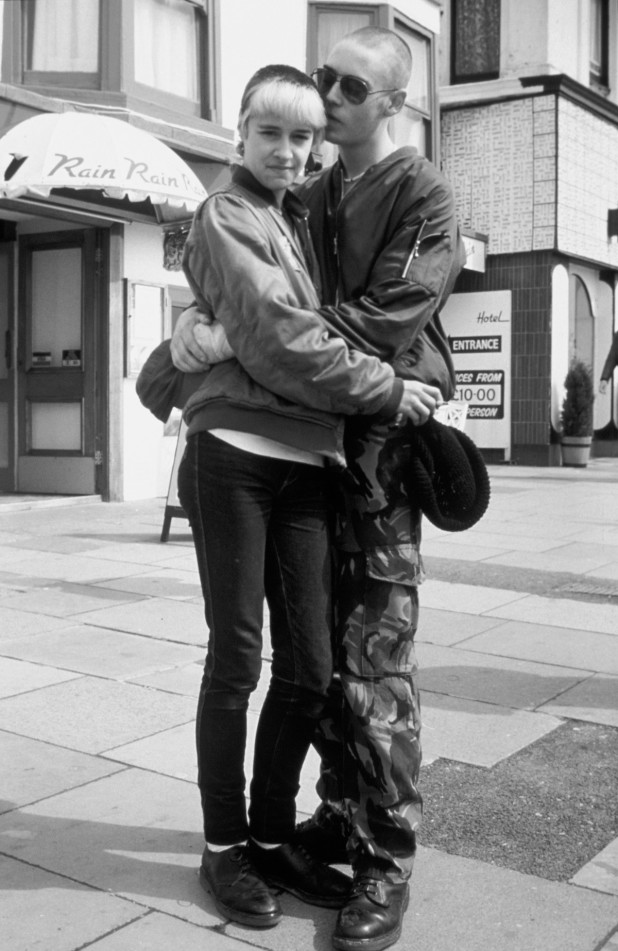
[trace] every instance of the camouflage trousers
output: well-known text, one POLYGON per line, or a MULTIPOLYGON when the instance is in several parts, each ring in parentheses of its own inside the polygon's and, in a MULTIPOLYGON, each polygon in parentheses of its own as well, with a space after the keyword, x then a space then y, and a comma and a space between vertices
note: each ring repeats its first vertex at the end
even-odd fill
POLYGON ((346 431, 347 474, 339 498, 336 533, 335 572, 336 616, 334 649, 336 673, 315 743, 322 761, 318 792, 324 804, 345 816, 350 834, 348 842, 354 865, 365 861, 385 869, 393 883, 409 879, 416 849, 416 831, 421 821, 422 799, 417 787, 421 760, 420 730, 421 725, 414 638, 418 621, 418 585, 424 575, 419 551, 421 515, 402 486, 407 450, 404 437, 379 424, 367 430, 354 422, 346 431))

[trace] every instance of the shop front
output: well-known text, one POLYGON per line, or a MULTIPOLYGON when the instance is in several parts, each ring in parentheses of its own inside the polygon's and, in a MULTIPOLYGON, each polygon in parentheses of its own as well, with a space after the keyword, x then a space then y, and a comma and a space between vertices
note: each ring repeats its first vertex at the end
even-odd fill
POLYGON ((149 418, 135 397, 135 378, 149 350, 171 332, 174 316, 190 301, 178 260, 166 252, 207 193, 204 182, 226 171, 225 162, 202 163, 206 173, 198 177, 188 162, 153 136, 118 119, 82 112, 58 112, 25 118, 0 137, 0 336, 3 346, 0 361, 0 492, 91 495, 116 500, 165 494, 169 470, 165 436, 159 423, 149 418))

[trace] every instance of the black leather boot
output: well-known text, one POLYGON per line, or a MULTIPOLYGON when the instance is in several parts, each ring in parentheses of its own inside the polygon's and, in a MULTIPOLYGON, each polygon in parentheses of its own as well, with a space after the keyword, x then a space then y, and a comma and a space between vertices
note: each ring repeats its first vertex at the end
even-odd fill
POLYGON ((393 884, 363 873, 355 876, 350 899, 340 912, 333 937, 333 946, 342 951, 382 951, 397 941, 401 936, 403 916, 407 907, 409 898, 409 887, 407 883, 393 884))
POLYGON ((341 908, 348 899, 352 883, 352 879, 341 872, 319 862, 301 846, 293 843, 287 843, 273 849, 263 849, 250 841, 249 850, 251 862, 261 876, 271 885, 290 893, 309 904, 330 908, 341 908))
POLYGON ((303 846, 315 859, 327 865, 340 864, 350 864, 350 859, 347 852, 347 842, 350 831, 345 818, 332 810, 326 805, 322 804, 313 816, 297 825, 292 842, 303 846))
POLYGON ((204 851, 200 872, 200 880, 203 886, 212 893, 217 910, 224 917, 241 924, 257 928, 267 928, 278 924, 282 916, 281 908, 276 897, 272 895, 264 881, 252 866, 249 860, 246 846, 236 846, 217 852, 209 852, 207 847, 204 851))

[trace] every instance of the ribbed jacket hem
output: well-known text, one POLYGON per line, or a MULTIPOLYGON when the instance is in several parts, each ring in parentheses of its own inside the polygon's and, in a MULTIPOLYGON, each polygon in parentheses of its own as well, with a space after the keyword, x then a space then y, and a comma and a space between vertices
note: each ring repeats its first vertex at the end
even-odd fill
POLYGON ((227 403, 217 404, 213 402, 197 411, 188 422, 187 437, 199 432, 216 428, 225 428, 253 434, 278 441, 295 448, 321 454, 335 464, 341 466, 346 465, 343 446, 343 419, 331 425, 314 420, 282 413, 281 415, 263 410, 232 406, 227 403))

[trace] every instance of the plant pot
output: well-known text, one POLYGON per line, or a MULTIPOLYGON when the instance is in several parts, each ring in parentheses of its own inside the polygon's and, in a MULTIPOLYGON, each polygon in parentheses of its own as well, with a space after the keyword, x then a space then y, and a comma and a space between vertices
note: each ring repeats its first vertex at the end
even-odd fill
POLYGON ((561 447, 562 461, 564 466, 577 467, 586 467, 588 463, 592 441, 592 436, 566 436, 564 434, 561 438, 561 447))

